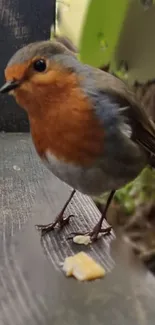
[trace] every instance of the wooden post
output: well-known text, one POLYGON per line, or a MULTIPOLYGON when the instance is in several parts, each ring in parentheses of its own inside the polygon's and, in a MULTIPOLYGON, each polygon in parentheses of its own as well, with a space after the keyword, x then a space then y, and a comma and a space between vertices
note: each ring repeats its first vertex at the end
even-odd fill
MULTIPOLYGON (((12 56, 14 52, 25 44, 38 40, 42 40, 50 38, 50 29, 52 24, 54 20, 55 10, 55 0, 26 0, 28 1, 20 0, 0 0, 0 19, 1 23, 0 28, 0 85, 2 85, 4 81, 4 70, 8 60, 12 56)), ((8 96, 0 96, 0 131, 13 132, 25 132, 29 130, 29 126, 26 114, 15 102, 14 99, 8 96)))

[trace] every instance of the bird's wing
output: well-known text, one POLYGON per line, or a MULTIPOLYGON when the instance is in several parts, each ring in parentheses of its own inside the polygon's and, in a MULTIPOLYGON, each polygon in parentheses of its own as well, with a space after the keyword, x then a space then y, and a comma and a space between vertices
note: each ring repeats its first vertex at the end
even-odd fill
MULTIPOLYGON (((138 143, 149 153, 154 156, 155 154, 155 126, 153 122, 149 119, 144 107, 136 98, 134 93, 124 82, 112 75, 98 69, 92 68, 93 80, 95 80, 96 86, 98 90, 104 94, 109 94, 110 101, 118 105, 118 109, 121 115, 122 115, 128 119, 128 122, 132 129, 132 140, 138 143)), ((103 117, 104 120, 104 114, 103 117)))

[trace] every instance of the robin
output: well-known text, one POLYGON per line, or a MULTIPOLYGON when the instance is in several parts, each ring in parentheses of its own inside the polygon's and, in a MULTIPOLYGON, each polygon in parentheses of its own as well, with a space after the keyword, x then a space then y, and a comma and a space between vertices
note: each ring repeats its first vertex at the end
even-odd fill
POLYGON ((28 113, 33 141, 38 154, 48 167, 59 179, 68 184, 73 188, 72 194, 53 224, 38 226, 44 234, 54 229, 57 224, 63 227, 69 221, 70 216, 64 219, 64 212, 76 190, 91 196, 98 196, 105 192, 111 191, 104 210, 98 223, 89 233, 92 241, 98 238, 99 233, 110 234, 111 227, 102 230, 102 223, 106 215, 107 210, 116 190, 136 178, 146 165, 155 166, 155 127, 153 123, 148 117, 144 109, 137 100, 134 94, 125 83, 111 74, 81 63, 73 52, 57 41, 42 41, 27 45, 15 53, 6 66, 5 73, 6 83, 1 87, 0 92, 12 94, 19 105, 25 109, 28 113))
POLYGON ((74 46, 74 45, 70 39, 64 36, 59 35, 55 35, 54 38, 56 41, 62 44, 66 47, 71 51, 77 54, 78 54, 78 50, 76 46, 74 46))

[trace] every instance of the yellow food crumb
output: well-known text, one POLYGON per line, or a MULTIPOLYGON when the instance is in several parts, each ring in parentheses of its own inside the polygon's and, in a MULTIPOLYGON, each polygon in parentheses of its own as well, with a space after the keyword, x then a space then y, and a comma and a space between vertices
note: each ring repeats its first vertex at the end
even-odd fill
POLYGON ((73 240, 74 243, 79 244, 87 245, 91 243, 91 240, 89 235, 78 235, 74 237, 73 240))
POLYGON ((105 271, 104 268, 97 263, 89 256, 85 253, 83 252, 81 252, 73 256, 67 257, 64 262, 63 269, 65 272, 67 276, 73 276, 77 279, 81 281, 87 280, 91 280, 103 277, 105 275, 105 271))

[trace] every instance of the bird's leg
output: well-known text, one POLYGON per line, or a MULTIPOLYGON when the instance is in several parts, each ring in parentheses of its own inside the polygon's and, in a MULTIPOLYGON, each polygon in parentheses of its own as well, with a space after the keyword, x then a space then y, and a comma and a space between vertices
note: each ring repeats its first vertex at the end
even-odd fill
POLYGON ((67 207, 74 195, 76 191, 77 190, 73 190, 71 193, 70 197, 69 198, 65 204, 61 211, 58 215, 53 223, 50 223, 46 225, 36 225, 37 229, 42 231, 42 235, 44 235, 49 232, 53 230, 57 224, 58 225, 59 225, 61 229, 68 223, 69 223, 69 219, 74 216, 72 215, 70 215, 66 218, 64 218, 64 213, 67 207))
POLYGON ((101 233, 105 235, 109 235, 111 231, 112 227, 110 226, 106 228, 102 228, 102 224, 104 219, 106 219, 106 215, 111 202, 115 193, 115 190, 111 191, 106 203, 104 210, 102 213, 101 217, 99 221, 95 226, 92 231, 90 235, 91 236, 91 240, 93 241, 97 240, 99 234, 101 233))
POLYGON ((102 228, 102 224, 104 219, 106 219, 106 217, 107 211, 115 193, 115 190, 114 190, 112 191, 111 191, 106 203, 104 210, 102 213, 101 217, 99 221, 95 226, 92 231, 83 233, 81 232, 77 232, 71 233, 68 239, 72 239, 74 236, 79 235, 89 235, 92 242, 97 240, 100 233, 105 235, 109 235, 111 231, 112 227, 110 226, 106 228, 102 228))

